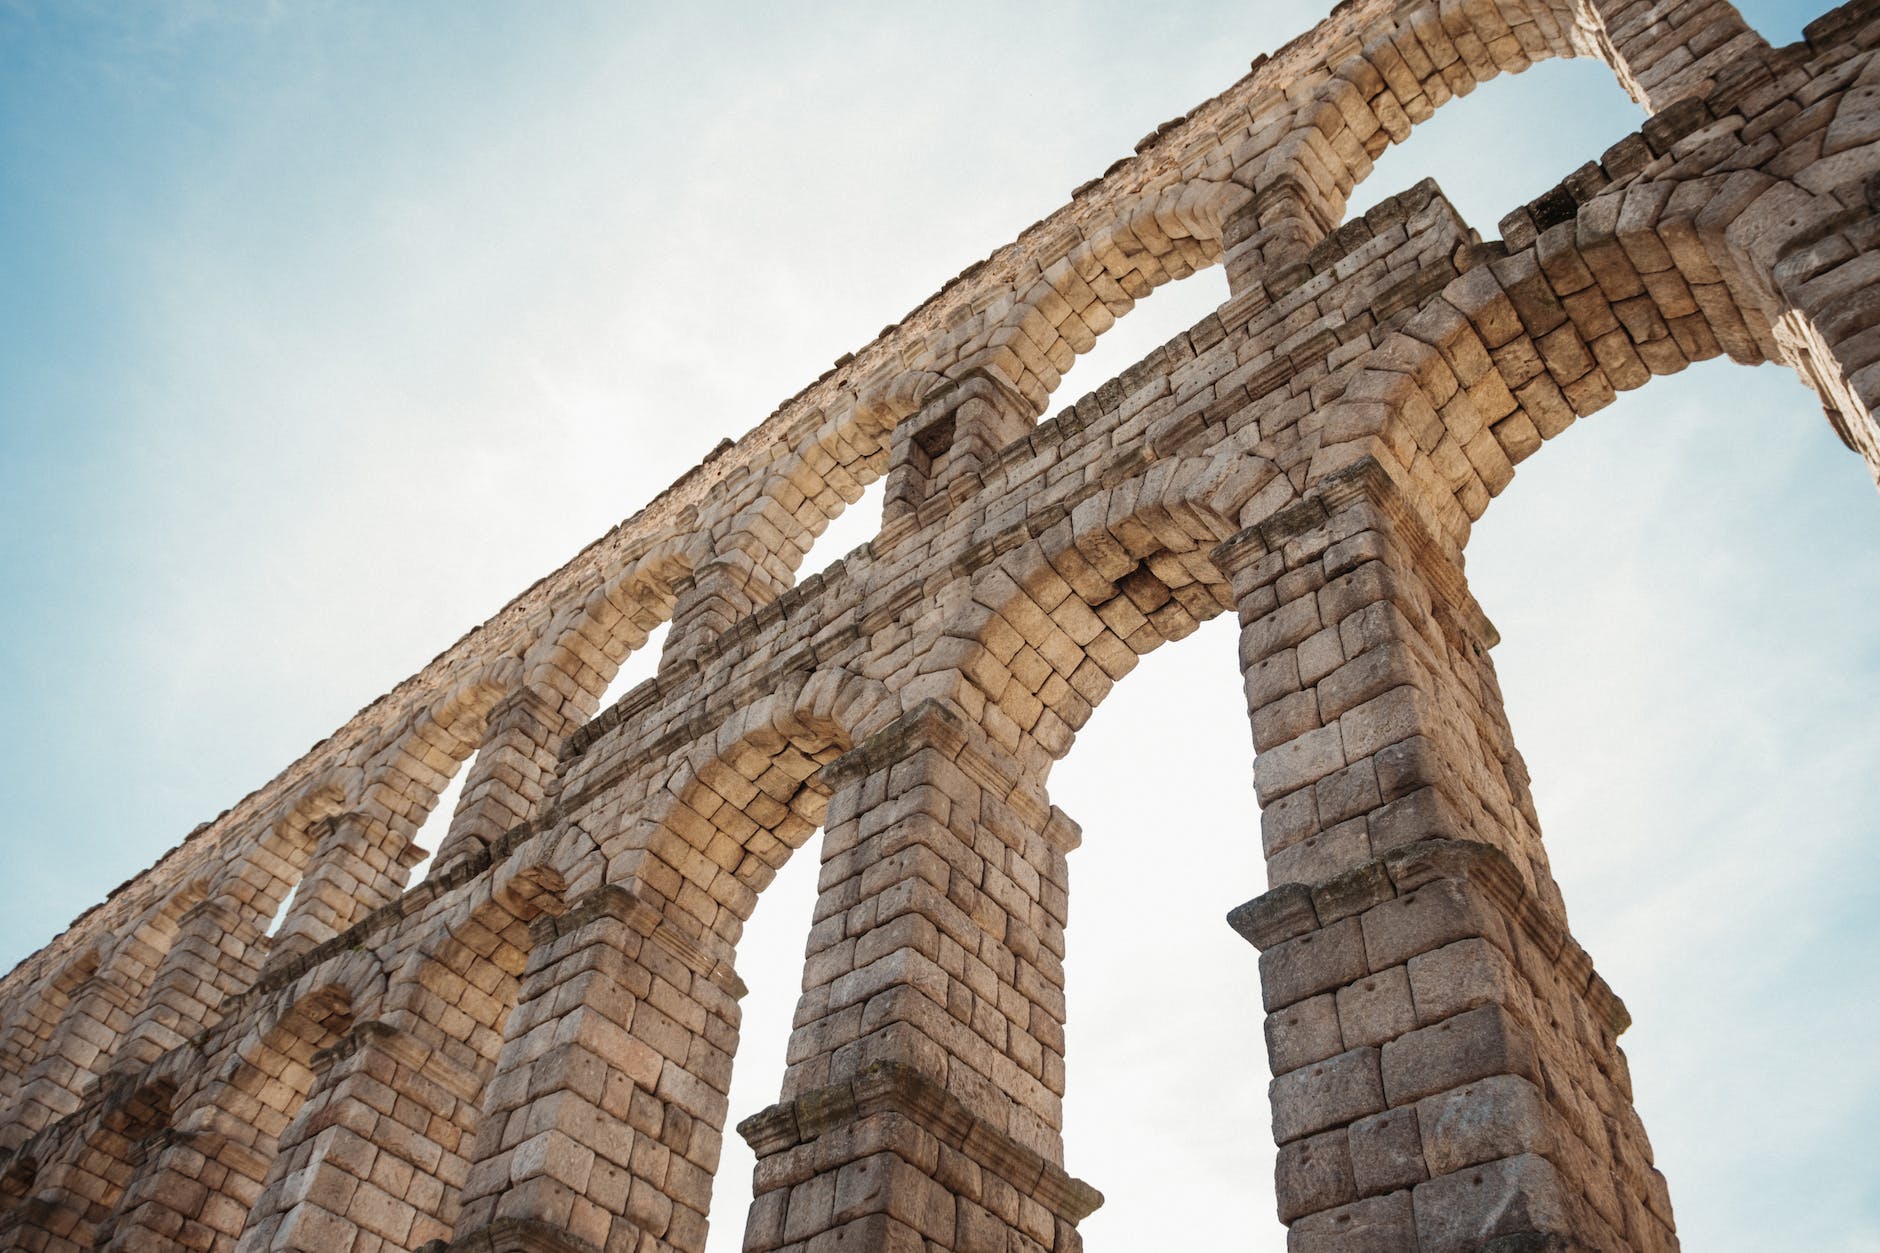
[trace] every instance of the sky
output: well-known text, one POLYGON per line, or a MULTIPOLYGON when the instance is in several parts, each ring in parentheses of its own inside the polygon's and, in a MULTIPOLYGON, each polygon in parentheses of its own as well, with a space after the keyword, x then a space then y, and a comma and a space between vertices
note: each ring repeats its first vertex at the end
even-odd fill
MULTIPOLYGON (((0 673, 10 708, 0 731, 0 859, 10 900, 0 923, 0 966, 9 965, 676 477, 1099 172, 1159 122, 1187 111, 1321 15, 1314 4, 749 5, 177 3, 0 0, 0 673)), ((1880 1189, 1866 1144, 1880 1110, 1880 909, 1871 782, 1880 751, 1880 495, 1792 374, 1712 362, 1633 394, 1548 444, 1480 523, 1468 559, 1473 590, 1504 636, 1495 656, 1575 932, 1635 1014, 1627 1044, 1641 1108, 1691 1249, 1880 1251, 1880 1189)), ((1111 1198, 1083 1227, 1091 1253, 1173 1247, 1277 1250, 1255 953, 1224 927, 1224 911, 1265 888, 1231 622, 1220 618, 1120 683, 1051 778, 1052 799, 1084 824, 1070 929, 1067 1166, 1111 1198)), ((1379 163, 1355 210, 1430 173, 1481 231, 1637 126, 1641 116, 1599 64, 1554 62, 1454 103, 1379 163)), ((794 859, 760 905, 739 958, 749 995, 732 1120, 775 1100, 815 877, 809 855, 794 859)), ((1066 380, 1052 407, 1071 402, 1225 298, 1218 269, 1144 300, 1066 380)), ((713 1252, 737 1248, 750 1164, 733 1135, 719 1177, 713 1252)), ((815 568, 868 538, 878 518, 863 501, 810 554, 815 568)), ((1794 39, 1814 9, 1770 1, 1744 11, 1776 43, 1794 39)))

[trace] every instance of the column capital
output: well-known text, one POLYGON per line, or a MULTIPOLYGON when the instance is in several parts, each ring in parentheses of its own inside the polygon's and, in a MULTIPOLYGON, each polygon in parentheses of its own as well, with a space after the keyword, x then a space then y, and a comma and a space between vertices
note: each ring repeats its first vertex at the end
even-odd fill
POLYGON ((598 1246, 553 1224, 525 1218, 501 1217, 484 1226, 459 1236, 443 1248, 450 1253, 602 1253, 598 1246))
MULTIPOLYGON (((1210 560, 1231 578, 1254 569, 1264 559, 1284 554, 1289 545, 1312 539, 1320 551, 1366 530, 1386 529, 1400 552, 1415 565, 1417 572, 1483 648, 1493 648, 1501 638, 1468 589, 1461 560, 1436 539, 1415 502, 1376 458, 1366 457, 1314 483, 1300 499, 1236 533, 1210 551, 1210 560)), ((1282 566, 1275 563, 1270 573, 1277 578, 1282 566)))
POLYGON ((1065 813, 1049 803, 1043 788, 1033 783, 1009 753, 986 737, 965 715, 939 699, 926 697, 868 739, 823 767, 814 778, 833 795, 884 771, 922 751, 932 751, 953 762, 977 784, 997 796, 1060 852, 1068 853, 1081 845, 1081 827, 1065 813))
POLYGON ((382 1020, 366 1020, 356 1024, 333 1044, 315 1054, 311 1067, 317 1077, 325 1078, 337 1067, 362 1054, 380 1053, 437 1083, 462 1100, 474 1104, 480 1102, 484 1085, 477 1075, 449 1057, 442 1039, 428 1040, 409 1030, 382 1020))
POLYGON ((579 898, 560 914, 544 913, 529 924, 532 943, 538 951, 600 923, 622 927, 665 948, 695 974, 712 982, 735 999, 742 999, 749 990, 728 962, 713 956, 698 940, 670 918, 665 910, 628 885, 604 884, 579 898))
POLYGON ((555 719, 565 721, 570 720, 563 710, 560 695, 527 685, 512 690, 497 701, 488 714, 487 723, 493 729, 502 726, 507 719, 520 712, 540 721, 555 719))
POLYGON ((1617 1038, 1633 1021, 1622 1000, 1595 971, 1591 957, 1541 899, 1505 852, 1481 841, 1437 837, 1406 845, 1315 885, 1284 883, 1228 912, 1227 921, 1234 930, 1263 953, 1309 933, 1361 915, 1386 902, 1411 896, 1419 889, 1443 880, 1466 882, 1539 952, 1568 975, 1570 984, 1585 997, 1597 1020, 1617 1038))

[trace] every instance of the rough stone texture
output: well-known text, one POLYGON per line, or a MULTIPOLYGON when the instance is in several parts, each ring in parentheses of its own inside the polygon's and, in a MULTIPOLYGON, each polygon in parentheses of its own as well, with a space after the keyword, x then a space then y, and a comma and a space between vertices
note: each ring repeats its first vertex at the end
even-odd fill
POLYGON ((1546 441, 1626 391, 1704 358, 1786 362, 1816 391, 1841 438, 1880 473, 1880 215, 1880 18, 1869 1, 1832 10, 1794 47, 1769 49, 1722 0, 1352 0, 927 300, 170 853, 0 980, 0 1244, 30 1249, 700 1250, 739 1033, 737 941, 761 891, 820 825, 824 864, 784 1092, 741 1129, 758 1151, 748 1250, 1073 1250, 1098 1194, 1063 1170, 1066 871, 1079 831, 1047 798, 1048 769, 1136 659, 1224 611, 1237 614, 1270 884, 1231 920, 1261 950, 1282 1212, 1294 1250, 1675 1249, 1668 1195, 1631 1102, 1622 1006, 1571 936, 1488 655, 1496 639, 1461 573, 1471 525, 1546 441), (1426 181, 1347 221, 1346 199, 1382 151, 1455 96, 1549 56, 1601 57, 1650 114, 1638 131, 1504 219, 1485 243, 1426 181), (1154 286, 1223 263, 1233 297, 1132 368, 1040 423, 1064 369, 1154 286), (891 486, 878 535, 801 585, 793 574, 827 522, 883 475, 891 486), (453 770, 477 758, 430 877, 411 885, 415 834, 453 770), (623 659, 672 620, 659 674, 603 712, 596 705, 623 659))

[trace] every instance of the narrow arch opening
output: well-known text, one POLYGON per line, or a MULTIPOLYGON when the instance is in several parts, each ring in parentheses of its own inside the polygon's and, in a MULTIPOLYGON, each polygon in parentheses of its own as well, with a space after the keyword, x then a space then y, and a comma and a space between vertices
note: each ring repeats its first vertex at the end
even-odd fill
POLYGON ((466 784, 473 772, 479 753, 473 752, 467 759, 459 763, 429 812, 412 837, 413 844, 424 852, 422 859, 410 868, 405 881, 408 887, 423 882, 428 875, 437 853, 448 834, 466 784))
POLYGON ((742 1021, 729 1094, 729 1112, 712 1196, 706 1253, 740 1253, 751 1199, 755 1156, 735 1128, 739 1122, 776 1102, 782 1086, 793 1019, 802 988, 806 943, 815 911, 822 838, 820 829, 792 854, 763 892, 737 946, 739 975, 750 990, 741 1002, 742 1021))
POLYGON ((1354 190, 1346 215, 1348 221, 1426 177, 1433 177, 1466 222, 1486 239, 1498 238, 1500 218, 1558 185, 1575 168, 1564 162, 1593 159, 1643 124, 1646 114, 1627 96, 1608 65, 1590 58, 1542 61, 1520 74, 1501 76, 1448 103, 1416 128, 1408 140, 1391 146, 1377 159, 1370 175, 1354 190))
POLYGON ((848 503, 816 539, 813 546, 796 572, 796 582, 800 584, 821 573, 876 536, 881 528, 887 475, 879 475, 865 486, 859 498, 848 503))
POLYGON ((297 877, 290 888, 283 895, 279 904, 272 915, 263 933, 266 938, 272 939, 278 934, 298 897, 302 879, 297 877))
POLYGON ((1252 743, 1238 671, 1238 633, 1232 614, 1205 622, 1190 638, 1148 654, 1105 700, 1050 779, 1051 799, 1084 826, 1083 846, 1070 856, 1071 902, 1065 961, 1068 1012, 1065 1113, 1066 1168, 1105 1192, 1106 1203, 1079 1226, 1092 1249, 1180 1247, 1284 1249, 1285 1231, 1274 1219, 1273 1147, 1265 1131, 1268 1081, 1256 953, 1222 921, 1226 911, 1265 890, 1258 812, 1251 786, 1252 743))
POLYGON ((669 620, 661 623, 648 634, 646 642, 626 657, 603 692, 598 705, 599 710, 607 709, 635 687, 656 675, 671 624, 669 620))
POLYGON ((1097 340, 1089 352, 1078 356, 1052 395, 1053 404, 1059 411, 1082 398, 1219 308, 1230 297, 1224 268, 1215 264, 1184 279, 1165 283, 1140 301, 1097 340))

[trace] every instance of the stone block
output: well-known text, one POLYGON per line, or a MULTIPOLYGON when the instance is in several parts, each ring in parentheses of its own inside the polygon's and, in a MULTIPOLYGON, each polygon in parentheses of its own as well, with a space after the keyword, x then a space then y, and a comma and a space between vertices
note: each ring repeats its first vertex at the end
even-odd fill
POLYGON ((1477 890, 1463 880, 1447 879, 1423 884, 1362 914, 1365 950, 1374 969, 1400 965, 1417 956, 1463 939, 1503 935, 1503 921, 1477 890))
POLYGON ((1382 1047, 1382 1076, 1390 1105, 1397 1106, 1489 1076, 1516 1075, 1539 1081, 1534 1045, 1526 1029, 1514 1022, 1500 1005, 1482 1006, 1404 1036, 1382 1047))
POLYGON ((1522 1005, 1526 993, 1503 951, 1483 938, 1466 938, 1411 959, 1407 966, 1413 1000, 1420 1025, 1429 1025, 1483 1004, 1522 1005))
POLYGON ((1314 908, 1312 891, 1303 884, 1283 883, 1266 893, 1231 910, 1227 916, 1228 924, 1252 945, 1263 950, 1318 928, 1319 924, 1314 908))
POLYGON ((1361 1047, 1274 1078, 1269 1088, 1275 1141, 1284 1144, 1311 1134, 1344 1124, 1384 1108, 1384 1092, 1379 1072, 1379 1050, 1361 1047))
POLYGON ((1357 918, 1348 919, 1280 943, 1262 953, 1259 964, 1264 1007, 1270 1012, 1322 992, 1329 991, 1363 976, 1367 971, 1362 931, 1357 918))
POLYGON ((1420 1253, 1477 1253, 1491 1239, 1521 1236, 1570 1235, 1568 1194, 1556 1169, 1544 1158, 1529 1154, 1474 1166, 1421 1183, 1412 1192, 1420 1253))
POLYGON ((1372 849, 1366 818, 1354 818, 1319 830, 1271 854, 1268 863, 1268 878, 1287 882, 1319 883, 1336 877, 1371 860, 1372 849))
POLYGON ((1337 990, 1336 998, 1341 1035, 1348 1046, 1381 1045, 1416 1029, 1417 1023, 1406 967, 1397 966, 1360 978, 1337 990))
POLYGON ((1347 1129, 1355 1184, 1361 1197, 1371 1197, 1411 1187, 1429 1177, 1422 1146, 1417 1112, 1414 1107, 1398 1107, 1358 1120, 1347 1129))
POLYGON ((1299 1217, 1349 1203, 1358 1199, 1353 1177, 1351 1158, 1345 1130, 1336 1129, 1286 1144, 1278 1150, 1275 1169, 1275 1188, 1279 1219, 1288 1224, 1299 1217))
POLYGON ((1471 1166, 1524 1153, 1551 1154, 1553 1133, 1546 1105, 1538 1089, 1528 1079, 1513 1075, 1497 1075, 1417 1101, 1416 1114, 1423 1136, 1424 1153, 1431 1175, 1445 1175, 1471 1166))
POLYGON ((1259 803, 1264 806, 1288 793, 1316 782, 1347 764, 1338 726, 1334 725, 1310 731, 1255 756, 1255 786, 1259 803))
POLYGON ((1287 1253, 1406 1253, 1417 1248, 1417 1233, 1412 1194, 1406 1190, 1362 1200, 1300 1219, 1288 1230, 1287 1253))
POLYGON ((1266 1016, 1264 1030, 1271 1073, 1278 1075, 1333 1056, 1344 1051, 1333 993, 1327 993, 1295 1003, 1266 1016))

